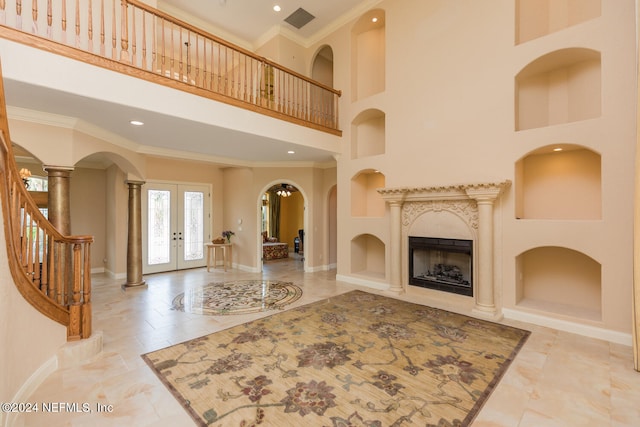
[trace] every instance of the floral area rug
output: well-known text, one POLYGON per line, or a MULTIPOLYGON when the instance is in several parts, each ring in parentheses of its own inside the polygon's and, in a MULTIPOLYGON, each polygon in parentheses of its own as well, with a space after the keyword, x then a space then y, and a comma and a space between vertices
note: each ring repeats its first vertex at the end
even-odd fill
POLYGON ((238 280, 219 283, 212 283, 181 294, 174 298, 173 303, 174 309, 191 313, 209 315, 243 314, 276 309, 282 309, 287 305, 299 299, 302 294, 301 288, 289 282, 266 280, 238 280))
POLYGON ((466 426, 470 424, 528 337, 527 331, 360 291, 352 292, 275 314, 268 317, 143 355, 144 359, 199 425, 232 426, 364 426, 373 427, 409 425, 426 426, 466 426))

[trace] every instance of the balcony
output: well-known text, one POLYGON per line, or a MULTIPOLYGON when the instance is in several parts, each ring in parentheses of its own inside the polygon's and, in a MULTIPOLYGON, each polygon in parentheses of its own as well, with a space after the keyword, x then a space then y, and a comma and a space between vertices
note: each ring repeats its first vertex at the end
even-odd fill
POLYGON ((225 41, 135 0, 108 0, 99 2, 55 0, 34 0, 28 4, 30 11, 24 9, 22 0, 0 2, 0 38, 8 40, 84 63, 114 71, 152 83, 179 90, 328 134, 340 136, 338 117, 338 103, 340 92, 225 41))

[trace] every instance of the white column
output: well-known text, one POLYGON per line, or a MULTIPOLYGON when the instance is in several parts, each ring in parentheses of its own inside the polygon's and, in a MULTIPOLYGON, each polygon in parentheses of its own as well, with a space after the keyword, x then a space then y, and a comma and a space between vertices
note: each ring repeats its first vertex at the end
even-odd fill
POLYGON ((390 282, 391 286, 389 291, 397 293, 403 293, 404 289, 402 283, 402 233, 401 212, 403 201, 394 200, 389 201, 390 209, 391 233, 390 238, 390 282))

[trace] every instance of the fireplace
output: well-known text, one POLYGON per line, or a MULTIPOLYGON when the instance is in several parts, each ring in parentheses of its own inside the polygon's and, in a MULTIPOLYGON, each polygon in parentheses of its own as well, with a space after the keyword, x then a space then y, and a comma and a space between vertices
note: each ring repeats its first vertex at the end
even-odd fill
POLYGON ((444 291, 467 296, 473 296, 473 281, 472 254, 473 242, 468 240, 409 236, 409 285, 444 291))

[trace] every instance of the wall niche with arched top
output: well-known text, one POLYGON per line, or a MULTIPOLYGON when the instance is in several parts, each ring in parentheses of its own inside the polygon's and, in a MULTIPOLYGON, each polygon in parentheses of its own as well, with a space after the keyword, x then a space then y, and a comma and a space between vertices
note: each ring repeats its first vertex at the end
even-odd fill
POLYGON ((385 90, 385 69, 386 55, 385 48, 386 44, 385 37, 385 12, 381 9, 373 9, 362 15, 354 25, 351 33, 352 43, 352 101, 360 100, 385 90))
POLYGON ((353 120, 352 125, 351 155, 353 159, 358 159, 383 154, 385 153, 385 113, 377 109, 370 109, 362 112, 353 120))
POLYGON ((542 311, 575 318, 596 321, 602 321, 602 265, 583 253, 568 248, 552 246, 545 246, 531 249, 519 255, 516 259, 516 303, 519 307, 542 311))
POLYGON ((366 169, 355 175, 351 180, 351 213, 353 217, 384 217, 386 206, 383 197, 377 192, 377 188, 385 188, 385 175, 376 170, 370 169, 366 169))
POLYGON ((515 79, 516 89, 516 117, 515 129, 518 131, 567 123, 596 118, 601 115, 601 56, 599 51, 582 48, 569 48, 555 51, 545 55, 531 62, 519 72, 515 79))
POLYGON ((516 44, 520 44, 570 27, 596 18, 601 15, 601 0, 516 0, 516 44))
POLYGON ((516 163, 515 172, 516 209, 515 216, 519 219, 587 220, 598 220, 602 218, 602 188, 601 155, 580 145, 559 144, 544 147, 530 153, 516 163))
POLYGON ((378 279, 385 279, 385 244, 377 237, 370 234, 362 234, 351 240, 351 273, 367 276, 378 279))

